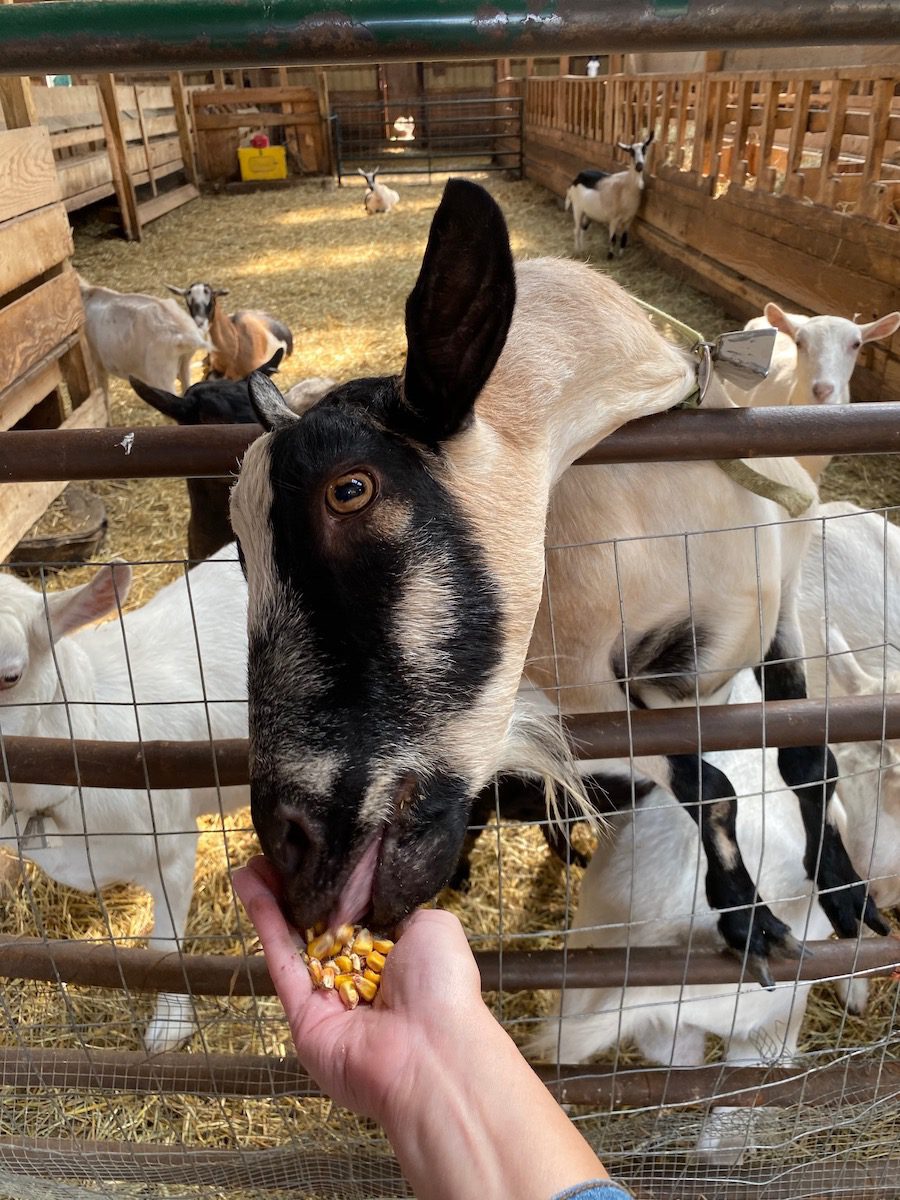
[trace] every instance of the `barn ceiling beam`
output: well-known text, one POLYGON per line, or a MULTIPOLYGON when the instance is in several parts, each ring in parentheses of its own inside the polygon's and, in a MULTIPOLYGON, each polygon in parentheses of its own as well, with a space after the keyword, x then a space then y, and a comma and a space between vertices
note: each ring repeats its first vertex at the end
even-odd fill
POLYGON ((483 4, 483 0, 352 0, 326 7, 318 0, 232 0, 190 0, 60 0, 54 3, 18 3, 0 6, 0 73, 12 74, 338 63, 484 57, 559 55, 635 50, 683 50, 897 41, 900 37, 900 9, 894 0, 709 0, 521 0, 515 3, 483 4))
MULTIPOLYGON (((666 462, 829 454, 900 453, 900 405, 894 401, 843 406, 810 406, 674 411, 635 419, 598 443, 577 461, 580 465, 640 462, 666 462)), ((218 426, 105 428, 53 430, 17 430, 0 432, 0 483, 138 478, 223 476, 235 474, 246 447, 262 433, 260 426, 243 424, 218 426)))

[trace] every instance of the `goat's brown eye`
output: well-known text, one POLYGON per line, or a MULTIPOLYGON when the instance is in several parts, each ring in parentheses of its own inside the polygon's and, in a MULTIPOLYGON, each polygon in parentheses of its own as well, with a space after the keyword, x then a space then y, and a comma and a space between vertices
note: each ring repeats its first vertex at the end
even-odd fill
POLYGON ((347 515, 360 511, 369 505, 375 496, 375 484, 373 478, 365 472, 353 471, 340 476, 330 482, 326 490, 326 503, 333 512, 340 515, 347 515))

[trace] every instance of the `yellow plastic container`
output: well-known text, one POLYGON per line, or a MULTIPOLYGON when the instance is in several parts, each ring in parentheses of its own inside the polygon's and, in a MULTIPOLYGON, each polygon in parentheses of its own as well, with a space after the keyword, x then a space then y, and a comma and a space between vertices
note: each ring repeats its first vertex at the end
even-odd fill
POLYGON ((243 181, 285 179, 287 175, 286 152, 284 146, 270 146, 265 148, 239 147, 238 152, 241 176, 243 181))

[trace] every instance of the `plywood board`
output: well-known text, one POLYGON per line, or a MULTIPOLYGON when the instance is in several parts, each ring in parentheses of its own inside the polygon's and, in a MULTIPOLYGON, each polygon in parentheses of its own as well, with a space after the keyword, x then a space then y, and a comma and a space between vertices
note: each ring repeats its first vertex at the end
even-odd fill
POLYGON ((71 255, 73 251, 71 231, 65 209, 60 203, 0 224, 0 297, 39 276, 71 255))
POLYGON ((11 385, 83 324, 84 314, 77 279, 73 271, 68 271, 51 279, 0 310, 0 391, 11 385))
POLYGON ((41 127, 0 132, 0 221, 9 219, 62 199, 47 129, 41 127))

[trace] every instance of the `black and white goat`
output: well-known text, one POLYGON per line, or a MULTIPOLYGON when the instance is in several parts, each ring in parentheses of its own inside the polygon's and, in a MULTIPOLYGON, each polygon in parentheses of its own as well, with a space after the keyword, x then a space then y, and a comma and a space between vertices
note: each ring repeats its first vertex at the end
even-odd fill
POLYGON ((644 169, 647 151, 655 136, 652 130, 645 140, 629 144, 618 142, 616 146, 628 154, 631 160, 626 170, 612 174, 596 169, 586 169, 580 172, 567 190, 565 204, 566 211, 573 209, 575 249, 578 253, 584 249, 584 232, 592 221, 607 225, 609 233, 608 259, 612 259, 618 242, 618 250, 621 255, 627 244, 629 227, 638 210, 644 186, 644 169))
MULTIPOLYGON (((298 926, 365 916, 384 929, 442 888, 458 859, 473 798, 494 772, 517 771, 557 781, 585 802, 580 777, 556 731, 519 693, 544 577, 544 532, 551 491, 576 457, 632 417, 669 408, 693 391, 696 363, 657 332, 637 305, 611 279, 571 261, 531 260, 513 267, 505 221, 493 199, 474 183, 452 180, 435 215, 418 280, 406 303, 407 358, 403 376, 358 380, 339 386, 298 418, 268 379, 254 375, 249 387, 262 424, 272 432, 249 448, 232 495, 232 521, 245 555, 249 586, 249 683, 253 820, 265 852, 284 876, 287 904, 298 926)), ((768 695, 803 695, 793 591, 806 543, 801 524, 771 525, 781 514, 708 463, 662 467, 662 513, 671 521, 675 496, 703 496, 707 521, 760 526, 761 551, 721 534, 726 557, 712 555, 687 593, 683 562, 641 558, 622 640, 617 593, 603 613, 579 578, 553 596, 561 596, 587 639, 600 610, 607 636, 600 680, 622 672, 672 676, 631 684, 631 698, 645 704, 716 698, 738 670, 765 658, 768 695)), ((708 859, 707 894, 728 945, 749 956, 763 979, 768 954, 795 948, 786 926, 759 901, 734 837, 736 796, 726 777, 693 755, 641 761, 645 776, 671 789, 699 822, 708 859)), ((779 754, 781 772, 801 797, 808 842, 805 864, 821 886, 841 889, 828 897, 828 916, 842 933, 855 933, 859 917, 879 923, 826 815, 832 760, 821 747, 779 754)), ((638 512, 651 527, 660 513, 645 508, 646 480, 639 473, 618 483, 638 512)), ((771 465, 780 478, 809 480, 793 459, 771 465)), ((626 707, 625 691, 612 681, 605 690, 616 703, 594 707, 626 707)), ((572 480, 601 469, 612 485, 618 468, 579 468, 572 480)), ((578 653, 571 627, 558 661, 578 653)), ((603 519, 577 541, 595 541, 603 519)), ((716 403, 730 405, 720 386, 711 388, 716 403)))
MULTIPOLYGON (((156 410, 183 426, 227 424, 257 424, 257 416, 250 399, 247 378, 235 381, 222 379, 202 381, 189 387, 182 397, 152 386, 132 376, 129 381, 135 392, 156 410)), ((225 478, 205 477, 186 477, 189 498, 188 551, 190 559, 196 561, 206 558, 234 539, 229 517, 229 497, 233 480, 230 476, 225 478)), ((314 377, 295 385, 287 395, 288 403, 293 392, 302 393, 303 406, 319 398, 336 383, 333 379, 314 377)), ((278 370, 284 353, 280 348, 259 370, 269 377, 278 370)))

